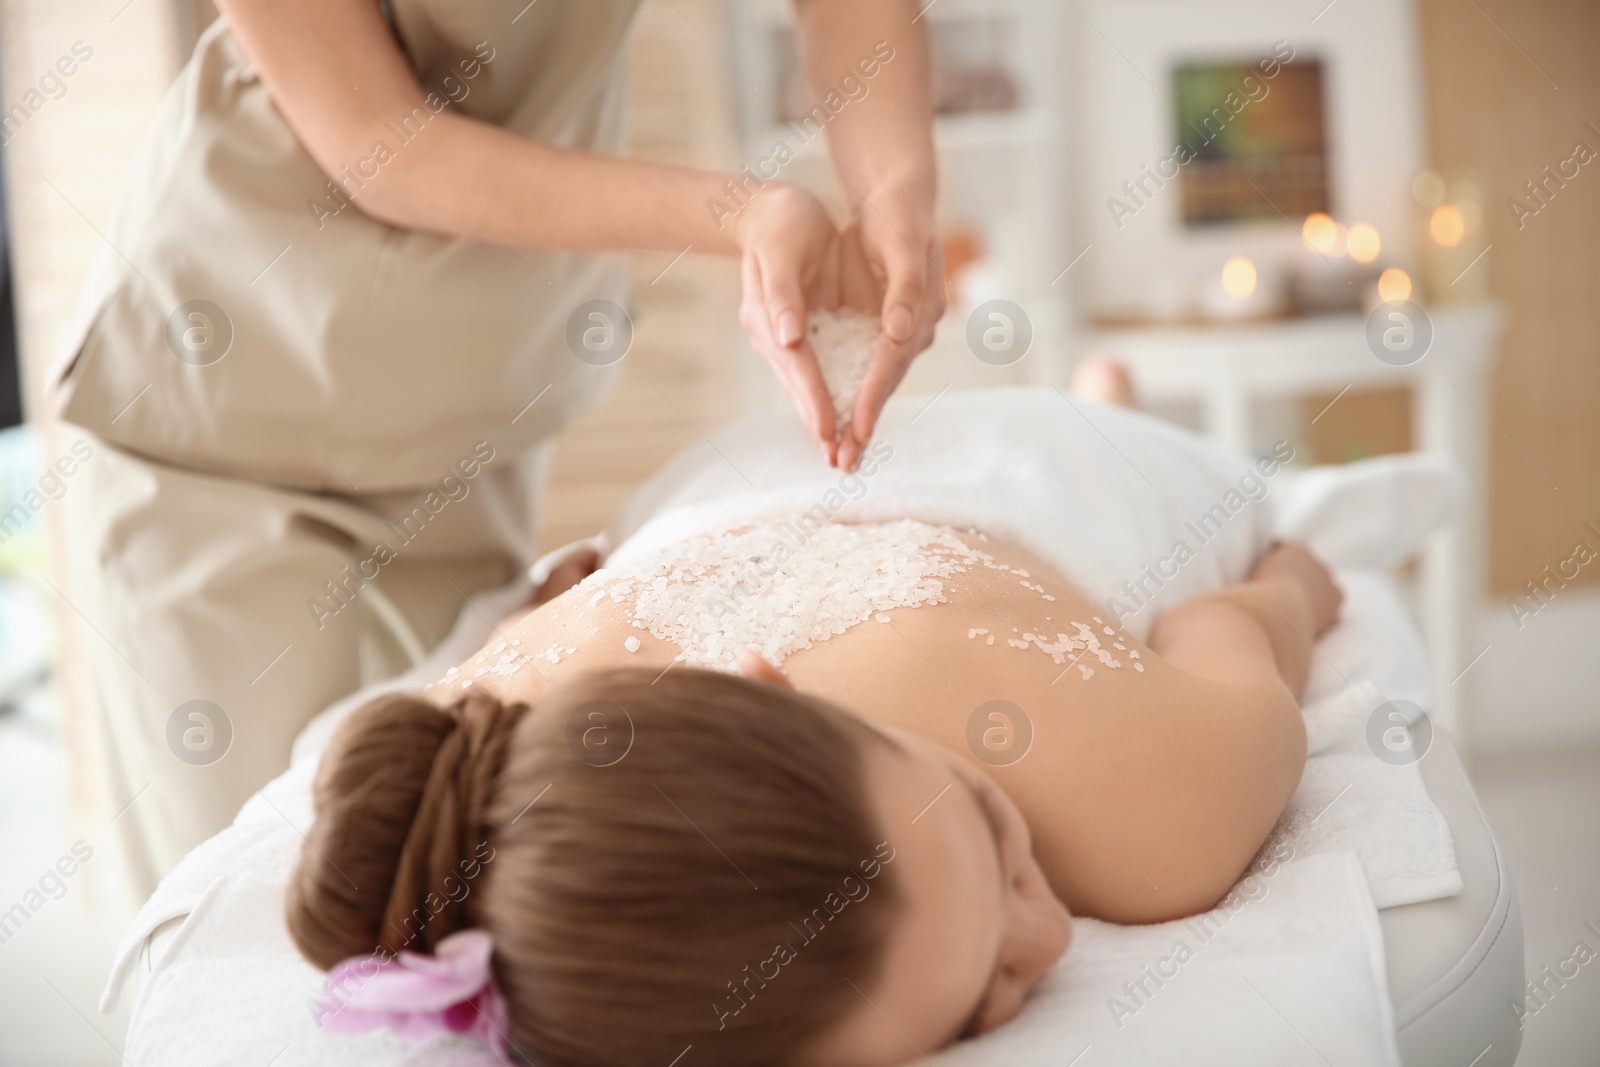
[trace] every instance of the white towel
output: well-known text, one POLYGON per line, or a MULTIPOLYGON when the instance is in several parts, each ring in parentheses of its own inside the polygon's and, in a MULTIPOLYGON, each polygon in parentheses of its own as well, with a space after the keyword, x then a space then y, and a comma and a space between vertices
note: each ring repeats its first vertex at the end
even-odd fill
POLYGON ((1367 727, 1374 710, 1388 705, 1372 681, 1362 681, 1305 709, 1311 751, 1301 783, 1258 856, 1258 866, 1287 846, 1298 856, 1347 851, 1357 852, 1363 863, 1375 906, 1385 908, 1453 895, 1462 891, 1462 880, 1448 823, 1428 794, 1417 763, 1395 765, 1378 758, 1368 745, 1367 727))
POLYGON ((1272 501, 1290 475, 1279 463, 1234 457, 1172 424, 1138 412, 1088 403, 1052 389, 992 389, 891 401, 884 411, 870 456, 871 473, 844 475, 822 466, 804 429, 790 417, 748 420, 681 454, 628 501, 607 531, 618 561, 729 524, 807 511, 842 522, 908 518, 980 530, 1021 545, 1051 564, 1114 617, 1113 597, 1134 613, 1122 621, 1129 631, 1144 640, 1158 615, 1187 596, 1241 580, 1271 537, 1272 501), (1170 559, 1179 540, 1194 554, 1165 577, 1146 575, 1170 559))
POLYGON ((1397 1067, 1399 1060, 1384 967, 1382 936, 1358 859, 1346 852, 1310 856, 1249 876, 1212 912, 1175 922, 1134 928, 1079 919, 1070 952, 1039 988, 1016 1023, 933 1057, 935 1067, 1132 1067, 1180 1062, 1187 1067, 1327 1067, 1328 1063, 1397 1067))

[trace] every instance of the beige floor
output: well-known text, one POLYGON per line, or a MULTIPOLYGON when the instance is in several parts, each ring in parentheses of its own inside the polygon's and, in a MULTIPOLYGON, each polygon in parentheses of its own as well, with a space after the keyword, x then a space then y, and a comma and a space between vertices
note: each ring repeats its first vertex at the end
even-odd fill
POLYGON ((97 1005, 115 948, 134 911, 117 887, 118 863, 107 827, 79 826, 69 813, 66 757, 53 696, 47 696, 0 720, 0 844, 0 910, 10 909, 79 840, 93 853, 66 883, 66 893, 35 912, 25 925, 0 946, 0 1063, 10 1067, 94 1067, 118 1064, 129 1017, 129 1003, 110 1017, 99 1015, 97 1005))
MULTIPOLYGON (((1600 928, 1600 748, 1586 750, 1499 755, 1472 761, 1471 772, 1485 810, 1506 850, 1524 917, 1526 971, 1530 976, 1573 955, 1575 943, 1582 941, 1592 952, 1600 953, 1600 939, 1584 927, 1589 922, 1600 928)), ((1600 1062, 1600 960, 1599 956, 1555 994, 1538 1014, 1526 1019, 1519 1067, 1593 1067, 1600 1062)))

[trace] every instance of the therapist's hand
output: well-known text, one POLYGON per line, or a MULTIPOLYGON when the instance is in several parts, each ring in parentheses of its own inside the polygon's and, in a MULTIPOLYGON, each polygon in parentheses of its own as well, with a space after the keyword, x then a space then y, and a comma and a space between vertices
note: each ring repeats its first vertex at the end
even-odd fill
POLYGON ((932 343, 937 324, 946 309, 942 250, 935 234, 930 196, 922 195, 912 182, 869 193, 857 207, 855 220, 840 233, 840 282, 842 302, 861 310, 880 314, 883 331, 858 394, 849 427, 839 445, 836 464, 843 470, 853 470, 871 438, 881 410, 904 376, 912 360, 932 343))
POLYGON ((817 443, 826 462, 834 462, 836 429, 832 401, 806 336, 807 309, 838 306, 838 231, 826 210, 813 194, 799 186, 774 184, 755 192, 734 223, 734 237, 740 248, 742 293, 740 319, 757 352, 768 362, 817 443))

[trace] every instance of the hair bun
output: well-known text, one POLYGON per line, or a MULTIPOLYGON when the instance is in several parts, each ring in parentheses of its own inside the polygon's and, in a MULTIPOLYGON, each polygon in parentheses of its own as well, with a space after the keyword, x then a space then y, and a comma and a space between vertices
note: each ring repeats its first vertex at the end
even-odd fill
POLYGON ((388 694, 356 709, 341 727, 323 757, 312 792, 316 817, 289 883, 286 920, 293 940, 308 959, 325 969, 350 956, 372 952, 431 951, 438 940, 470 925, 470 892, 461 888, 487 845, 485 811, 516 724, 526 709, 477 692, 444 709, 414 695, 388 694))

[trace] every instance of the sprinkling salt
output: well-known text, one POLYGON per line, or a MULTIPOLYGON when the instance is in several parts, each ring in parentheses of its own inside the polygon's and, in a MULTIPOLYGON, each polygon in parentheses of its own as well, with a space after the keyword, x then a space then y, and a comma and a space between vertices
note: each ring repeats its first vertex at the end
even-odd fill
POLYGON ((881 332, 878 316, 845 307, 835 310, 817 310, 810 313, 808 327, 809 340, 834 405, 836 434, 841 437, 850 423, 855 402, 869 365, 872 351, 881 332))
POLYGON ((637 637, 630 635, 625 639, 624 644, 625 649, 631 653, 635 653, 641 648, 641 643, 637 637))

